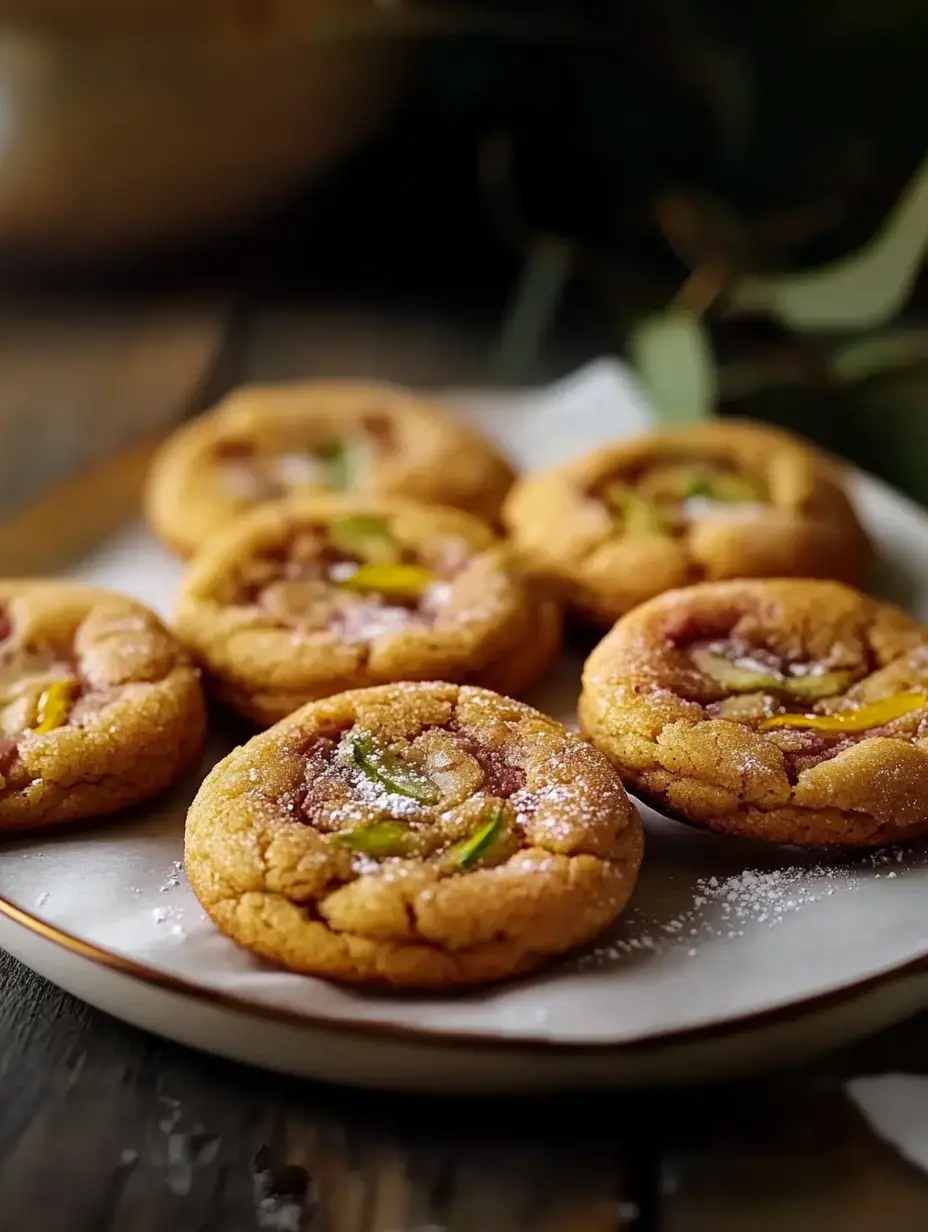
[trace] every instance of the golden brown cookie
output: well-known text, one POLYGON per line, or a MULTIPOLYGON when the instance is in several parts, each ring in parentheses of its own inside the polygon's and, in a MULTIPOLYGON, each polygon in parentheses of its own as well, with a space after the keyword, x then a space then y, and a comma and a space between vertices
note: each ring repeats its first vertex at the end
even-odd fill
POLYGON ((398 500, 373 501, 351 496, 299 497, 259 507, 212 540, 190 568, 179 597, 175 623, 180 636, 207 669, 219 698, 260 725, 273 723, 307 702, 348 689, 403 680, 439 679, 493 685, 512 693, 524 692, 551 665, 560 647, 561 618, 555 602, 538 596, 516 570, 510 552, 484 522, 462 511, 398 500))
POLYGON ((204 703, 198 673, 185 653, 152 612, 131 598, 58 581, 0 581, 0 830, 26 829, 105 814, 142 801, 166 787, 201 754, 205 731, 204 703))
POLYGON ((799 576, 834 578, 849 582, 861 581, 870 561, 870 547, 841 484, 838 465, 793 435, 750 422, 722 420, 642 437, 597 449, 572 461, 517 481, 506 502, 502 516, 526 565, 580 615, 607 625, 637 604, 665 590, 700 581, 738 577, 799 576))
POLYGON ((725 833, 808 846, 869 846, 912 839, 928 833, 928 631, 903 611, 837 583, 807 580, 761 580, 709 583, 663 594, 623 617, 595 649, 585 665, 580 710, 582 730, 619 767, 627 786, 662 812, 725 833))
POLYGON ((620 914, 633 888, 642 852, 641 823, 616 774, 602 755, 559 724, 526 706, 478 688, 423 682, 352 691, 309 705, 228 755, 208 776, 187 815, 185 862, 193 891, 217 926, 238 944, 291 970, 349 982, 410 988, 442 988, 498 980, 527 970, 592 938, 620 914))
POLYGON ((413 393, 385 385, 352 382, 304 383, 244 387, 227 396, 216 408, 178 430, 167 440, 154 460, 146 487, 145 504, 149 521, 162 540, 182 555, 193 554, 205 540, 239 514, 264 501, 328 490, 431 501, 469 510, 493 521, 514 476, 511 467, 484 438, 413 393))

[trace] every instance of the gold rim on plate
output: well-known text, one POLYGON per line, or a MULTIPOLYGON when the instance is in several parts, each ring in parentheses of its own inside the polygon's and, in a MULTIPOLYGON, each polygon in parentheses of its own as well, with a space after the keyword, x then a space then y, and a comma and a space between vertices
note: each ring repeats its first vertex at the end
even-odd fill
POLYGON ((655 1031, 629 1042, 605 1044, 561 1043, 543 1040, 495 1036, 485 1031, 437 1030, 393 1023, 325 1016, 267 1005, 236 994, 209 988, 86 941, 37 917, 0 895, 0 914, 28 931, 81 958, 170 993, 250 1017, 283 1025, 373 1037, 397 1044, 423 1044, 433 1047, 461 1047, 490 1052, 511 1051, 594 1057, 622 1053, 630 1055, 653 1048, 701 1042, 753 1031, 840 1006, 872 991, 882 985, 928 973, 928 953, 835 989, 765 1010, 760 1010, 696 1027, 655 1031))
MULTIPOLYGON (((655 1031, 628 1043, 560 1043, 556 1041, 495 1036, 485 1031, 445 1031, 394 1023, 324 1016, 269 1005, 232 993, 206 987, 84 940, 36 916, 0 895, 0 915, 35 935, 80 958, 169 993, 263 1021, 329 1032, 333 1031, 400 1044, 443 1048, 464 1047, 485 1052, 511 1052, 598 1057, 620 1053, 631 1055, 657 1047, 668 1047, 728 1037, 758 1030, 845 1004, 888 983, 928 974, 928 946, 923 953, 863 979, 764 1010, 758 1010, 695 1027, 655 1031)), ((76 554, 119 522, 137 514, 139 484, 155 443, 150 439, 71 478, 53 485, 31 506, 0 524, 0 571, 18 573, 50 572, 61 565, 63 553, 76 554), (82 518, 67 517, 67 510, 76 506, 82 510, 82 518), (108 528, 100 524, 103 509, 111 518, 108 528)))

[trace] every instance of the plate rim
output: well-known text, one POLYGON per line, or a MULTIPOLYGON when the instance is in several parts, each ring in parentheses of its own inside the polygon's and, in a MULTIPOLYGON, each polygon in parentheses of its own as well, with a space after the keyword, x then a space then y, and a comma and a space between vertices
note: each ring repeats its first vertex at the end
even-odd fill
POLYGON ((601 1043, 565 1042, 549 1039, 500 1036, 481 1029, 436 1030, 409 1024, 323 1015, 263 1003, 225 989, 210 988, 83 939, 35 915, 0 895, 0 915, 80 958, 138 980, 144 984, 251 1017, 287 1026, 339 1032, 401 1044, 426 1044, 434 1048, 471 1048, 479 1051, 604 1056, 620 1052, 630 1055, 659 1047, 686 1045, 771 1027, 785 1021, 834 1008, 879 989, 881 985, 928 975, 928 951, 874 974, 795 1001, 696 1026, 656 1030, 626 1042, 601 1043))
MULTIPOLYGON (((37 916, 0 894, 0 915, 83 960, 113 970, 151 986, 260 1020, 320 1031, 334 1030, 405 1045, 420 1044, 435 1048, 468 1048, 481 1051, 594 1056, 644 1053, 657 1048, 692 1044, 762 1029, 850 1002, 887 984, 928 975, 928 937, 923 951, 859 979, 849 980, 823 992, 814 993, 769 1007, 689 1027, 657 1029, 624 1042, 582 1042, 497 1035, 482 1028, 443 1030, 393 1022, 323 1015, 266 1004, 228 990, 208 987, 84 939, 37 916)), ((105 484, 120 506, 114 520, 117 526, 141 509, 141 494, 135 482, 164 433, 147 436, 64 479, 53 482, 34 501, 0 519, 0 552, 17 535, 38 549, 50 525, 55 524, 55 508, 80 502, 83 496, 105 484)), ((852 490, 859 484, 870 486, 899 504, 928 531, 928 514, 918 503, 892 485, 845 460, 829 455, 844 471, 852 490)), ((42 573, 38 550, 28 552, 36 576, 42 573)))

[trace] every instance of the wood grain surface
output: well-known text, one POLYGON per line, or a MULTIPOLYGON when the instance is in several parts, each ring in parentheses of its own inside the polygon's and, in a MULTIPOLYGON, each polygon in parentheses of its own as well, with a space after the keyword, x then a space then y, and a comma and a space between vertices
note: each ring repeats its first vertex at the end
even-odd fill
POLYGON ((0 1228, 71 1232, 78 1229, 158 1230, 279 1228, 334 1232, 397 1232, 429 1228, 499 1230, 536 1228, 559 1232, 596 1232, 617 1228, 626 1181, 622 1141, 634 1139, 631 1158, 642 1156, 643 1124, 623 1124, 602 1107, 596 1113, 607 1132, 597 1130, 587 1105, 470 1103, 339 1093, 235 1067, 159 1042, 82 1006, 2 955, 0 969, 0 1228))
POLYGON ((834 1224, 846 1232, 914 1232, 928 1225, 928 1180, 875 1138, 840 1093, 841 1078, 879 1061, 924 1068, 926 1017, 808 1071, 712 1089, 517 1100, 430 1099, 338 1091, 248 1070, 172 1046, 86 1008, 0 953, 0 1227, 5 1232, 236 1232, 261 1228, 290 1232, 655 1232, 818 1232, 834 1224))
POLYGON ((7 514, 30 503, 47 484, 69 476, 162 431, 198 407, 209 394, 210 382, 218 367, 227 331, 228 309, 223 301, 138 303, 80 298, 71 301, 0 303, 0 514, 7 514))

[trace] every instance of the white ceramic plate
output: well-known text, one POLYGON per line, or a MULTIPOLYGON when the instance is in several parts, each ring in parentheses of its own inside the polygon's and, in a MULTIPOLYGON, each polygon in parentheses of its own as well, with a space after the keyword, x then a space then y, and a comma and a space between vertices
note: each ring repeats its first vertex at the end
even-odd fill
MULTIPOLYGON (((443 1090, 512 1090, 701 1077, 780 1061, 876 1028, 928 1004, 928 847, 828 862, 693 831, 647 811, 648 855, 631 910, 595 950, 498 988, 450 996, 373 995, 273 970, 238 950, 213 929, 191 895, 181 868, 183 815, 201 776, 197 774, 155 805, 113 822, 0 845, 0 944, 54 982, 120 1017, 196 1047, 287 1072, 360 1084, 443 1090)), ((488 395, 456 400, 524 465, 533 465, 642 425, 643 413, 620 367, 599 364, 554 389, 512 398, 488 395)), ((928 518, 911 503, 867 476, 858 476, 855 494, 882 557, 881 589, 928 618, 928 518)), ((63 573, 132 593, 169 614, 180 567, 131 519, 85 550, 73 544, 63 573)), ((571 722, 581 659, 570 653, 532 701, 571 722)), ((80 519, 78 489, 70 490, 41 525, 80 519)), ((218 738, 203 767, 224 751, 218 738)), ((137 485, 137 466, 125 483, 137 485)))

